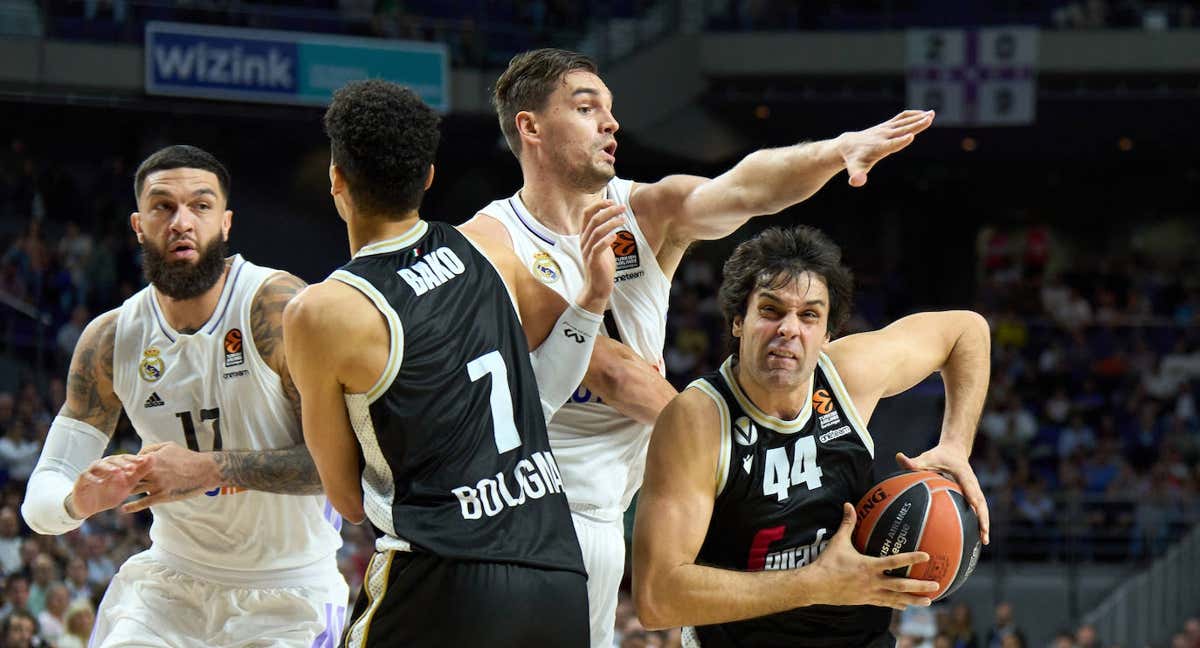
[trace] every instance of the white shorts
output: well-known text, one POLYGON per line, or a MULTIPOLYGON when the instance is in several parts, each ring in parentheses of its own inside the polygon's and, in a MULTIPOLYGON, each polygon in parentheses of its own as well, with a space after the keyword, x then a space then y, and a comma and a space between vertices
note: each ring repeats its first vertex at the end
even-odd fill
POLYGON ((615 613, 618 601, 618 592, 624 572, 625 555, 624 530, 622 521, 602 522, 583 514, 572 512, 572 517, 583 556, 583 560, 588 576, 587 586, 589 605, 591 648, 612 648, 614 644, 615 613))
POLYGON ((134 555, 125 562, 110 584, 97 612, 90 648, 142 647, 165 648, 251 648, 281 646, 292 648, 335 648, 345 623, 348 587, 330 558, 331 570, 320 570, 321 577, 313 579, 310 584, 285 587, 235 587, 199 578, 169 567, 154 555, 154 549, 134 555))

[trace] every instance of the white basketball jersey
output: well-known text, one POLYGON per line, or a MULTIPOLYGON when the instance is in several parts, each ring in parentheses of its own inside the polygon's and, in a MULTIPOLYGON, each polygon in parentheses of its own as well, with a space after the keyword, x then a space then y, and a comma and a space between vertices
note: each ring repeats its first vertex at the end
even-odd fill
MULTIPOLYGON (((263 360, 256 349, 250 316, 252 302, 262 283, 277 270, 254 265, 236 255, 229 269, 222 294, 209 321, 193 335, 180 334, 170 327, 162 313, 153 286, 144 288, 123 303, 118 317, 114 352, 114 388, 143 444, 171 441, 198 451, 283 448, 302 442, 301 427, 277 375, 263 360)), ((214 579, 243 572, 279 572, 309 566, 332 557, 340 545, 340 519, 324 495, 284 495, 224 487, 185 500, 154 506, 150 533, 155 549, 183 559, 193 568, 214 579)))
MULTIPOLYGON (((647 445, 652 427, 635 422, 605 404, 581 385, 568 403, 548 423, 549 437, 573 510, 611 519, 621 516, 642 483, 647 445)), ((623 342, 664 373, 663 352, 670 286, 628 203, 633 182, 615 178, 607 185, 607 198, 627 207, 624 225, 615 246, 617 265, 614 290, 603 328, 608 335, 623 342)), ((553 233, 532 216, 517 194, 507 199, 495 201, 480 211, 504 224, 513 242, 515 253, 538 278, 571 302, 584 285, 584 271, 578 236, 553 233)))

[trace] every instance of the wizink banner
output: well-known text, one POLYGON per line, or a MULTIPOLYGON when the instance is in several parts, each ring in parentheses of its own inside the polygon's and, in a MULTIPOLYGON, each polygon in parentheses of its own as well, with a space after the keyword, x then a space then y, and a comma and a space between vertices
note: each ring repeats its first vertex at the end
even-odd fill
POLYGON ((328 105, 334 91, 349 81, 371 78, 385 79, 410 87, 435 109, 445 113, 449 108, 449 55, 444 44, 334 36, 296 32, 271 31, 150 21, 145 32, 145 87, 148 94, 259 102, 316 105, 328 105))

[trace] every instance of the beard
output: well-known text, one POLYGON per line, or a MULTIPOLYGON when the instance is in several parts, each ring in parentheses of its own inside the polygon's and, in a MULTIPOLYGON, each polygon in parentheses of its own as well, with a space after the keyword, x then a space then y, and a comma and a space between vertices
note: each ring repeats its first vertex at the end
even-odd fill
POLYGON ((155 286, 158 291, 173 299, 180 300, 190 299, 200 296, 215 284, 225 269, 226 243, 219 232, 213 239, 197 249, 199 256, 196 262, 168 260, 162 249, 147 239, 143 244, 143 272, 147 281, 155 286))

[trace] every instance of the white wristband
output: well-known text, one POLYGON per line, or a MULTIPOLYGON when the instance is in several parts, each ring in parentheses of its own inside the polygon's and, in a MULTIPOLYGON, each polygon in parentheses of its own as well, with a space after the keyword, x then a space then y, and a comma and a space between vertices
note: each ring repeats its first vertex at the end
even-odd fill
POLYGON ((592 313, 572 302, 563 312, 546 339, 539 347, 529 354, 541 396, 544 417, 548 422, 556 411, 570 398, 585 376, 598 331, 603 319, 602 315, 592 313))

